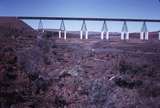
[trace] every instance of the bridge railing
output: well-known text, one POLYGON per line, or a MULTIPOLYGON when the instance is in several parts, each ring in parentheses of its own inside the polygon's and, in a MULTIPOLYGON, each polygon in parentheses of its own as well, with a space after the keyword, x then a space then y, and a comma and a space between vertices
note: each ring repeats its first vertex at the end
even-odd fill
MULTIPOLYGON (((125 19, 121 18, 86 18, 70 17, 28 17, 21 16, 17 17, 18 19, 25 20, 39 20, 39 22, 38 29, 44 31, 43 28, 42 20, 60 20, 61 22, 60 27, 58 32, 59 34, 59 38, 62 38, 62 34, 63 34, 65 41, 67 38, 67 29, 66 31, 64 20, 74 20, 83 21, 82 26, 80 32, 80 39, 84 39, 82 38, 88 39, 88 32, 87 28, 86 21, 103 21, 103 25, 102 26, 100 38, 103 40, 104 39, 109 40, 110 36, 109 35, 109 30, 107 24, 107 22, 112 21, 124 22, 123 23, 123 24, 121 32, 121 40, 129 40, 130 36, 128 28, 127 22, 143 22, 143 23, 140 33, 140 40, 148 40, 149 38, 149 34, 147 26, 147 24, 145 23, 149 22, 153 22, 151 23, 155 22, 160 23, 160 19, 131 19, 123 18, 125 19)), ((158 38, 160 41, 160 30, 158 33, 158 38)))

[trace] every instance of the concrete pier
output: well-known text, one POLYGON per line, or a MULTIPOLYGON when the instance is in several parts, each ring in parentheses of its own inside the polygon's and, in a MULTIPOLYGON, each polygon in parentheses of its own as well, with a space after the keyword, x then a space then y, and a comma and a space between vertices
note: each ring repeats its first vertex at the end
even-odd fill
POLYGON ((104 38, 104 31, 102 31, 101 34, 101 40, 105 39, 104 38))
POLYGON ((121 40, 125 40, 125 35, 124 37, 125 33, 123 32, 121 32, 121 40))
POLYGON ((86 31, 85 34, 85 39, 88 39, 88 31, 86 31))
POLYGON ((66 34, 67 36, 67 31, 65 29, 64 34, 64 39, 66 40, 67 39, 66 34))
POLYGON ((83 31, 81 29, 80 34, 80 38, 82 41, 83 37, 83 31))
POLYGON ((143 22, 143 24, 141 30, 140 36, 140 40, 148 40, 149 34, 148 36, 148 31, 147 27, 146 22, 143 22))
POLYGON ((145 40, 149 40, 149 33, 147 32, 145 32, 145 38, 144 36, 145 40))
POLYGON ((59 31, 59 38, 61 38, 61 31, 59 31))
POLYGON ((109 40, 109 32, 106 32, 106 40, 109 40))
POLYGON ((108 41, 109 37, 108 29, 106 21, 104 21, 102 26, 101 35, 101 40, 105 39, 104 38, 104 33, 106 36, 105 37, 108 41))
POLYGON ((88 33, 85 21, 84 19, 83 21, 80 33, 80 39, 83 39, 83 32, 85 36, 85 39, 88 39, 88 33))
POLYGON ((126 32, 126 40, 129 40, 129 32, 126 32))
POLYGON ((127 25, 126 21, 124 21, 121 32, 121 40, 129 40, 129 34, 127 25))
POLYGON ((140 35, 140 40, 144 40, 144 32, 141 32, 140 35))

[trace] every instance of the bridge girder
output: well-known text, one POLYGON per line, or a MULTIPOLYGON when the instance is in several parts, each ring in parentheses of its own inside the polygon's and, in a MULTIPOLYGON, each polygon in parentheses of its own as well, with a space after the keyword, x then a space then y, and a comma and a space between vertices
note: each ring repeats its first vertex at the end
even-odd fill
POLYGON ((125 22, 123 21, 132 22, 160 22, 160 19, 138 19, 124 18, 96 18, 82 17, 39 17, 25 16, 17 16, 16 18, 24 20, 41 20, 39 19, 44 20, 78 20, 93 21, 122 21, 125 22))

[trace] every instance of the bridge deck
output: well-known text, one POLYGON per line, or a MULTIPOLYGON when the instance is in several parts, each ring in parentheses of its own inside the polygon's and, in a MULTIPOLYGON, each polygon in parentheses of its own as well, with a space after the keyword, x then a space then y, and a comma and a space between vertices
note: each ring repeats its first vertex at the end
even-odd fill
POLYGON ((25 16, 17 16, 16 18, 20 19, 29 20, 41 20, 39 19, 44 20, 79 20, 94 21, 122 21, 137 22, 160 22, 160 19, 136 19, 122 18, 94 18, 80 17, 39 17, 25 16))

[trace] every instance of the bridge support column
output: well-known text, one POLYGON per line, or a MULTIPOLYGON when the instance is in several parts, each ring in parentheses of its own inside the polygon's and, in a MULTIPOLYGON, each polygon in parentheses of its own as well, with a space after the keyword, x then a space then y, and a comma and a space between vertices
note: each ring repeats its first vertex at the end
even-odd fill
POLYGON ((61 31, 59 31, 59 38, 61 38, 61 31))
POLYGON ((140 40, 144 40, 144 32, 141 32, 140 35, 140 40))
POLYGON ((88 39, 88 33, 85 21, 84 19, 83 21, 80 33, 80 39, 83 39, 83 32, 85 36, 85 39, 88 39))
POLYGON ((83 31, 80 31, 80 38, 82 41, 83 37, 83 31))
POLYGON ((128 40, 129 39, 129 35, 127 23, 128 22, 124 21, 121 32, 121 40, 128 40))
POLYGON ((148 40, 148 31, 146 23, 147 22, 143 22, 142 28, 141 29, 140 40, 148 40))
POLYGON ((122 32, 121 33, 121 40, 124 40, 124 34, 126 33, 122 32))
POLYGON ((109 32, 107 30, 106 35, 106 39, 109 40, 109 32))
POLYGON ((148 40, 149 38, 149 33, 147 32, 145 32, 145 40, 148 40))
POLYGON ((88 31, 85 31, 85 35, 86 33, 85 38, 86 39, 88 39, 88 31))
POLYGON ((106 21, 104 20, 101 31, 101 40, 105 39, 104 38, 104 33, 105 35, 105 37, 108 41, 109 38, 108 29, 106 21))
POLYGON ((63 18, 60 25, 59 38, 63 37, 62 36, 62 33, 64 38, 66 41, 66 31, 65 26, 63 18))
POLYGON ((65 29, 64 34, 64 38, 66 41, 67 36, 66 38, 66 33, 67 33, 65 29))
POLYGON ((104 31, 102 31, 101 34, 101 40, 105 39, 104 38, 104 31))
POLYGON ((126 32, 126 40, 129 40, 129 32, 126 32))

